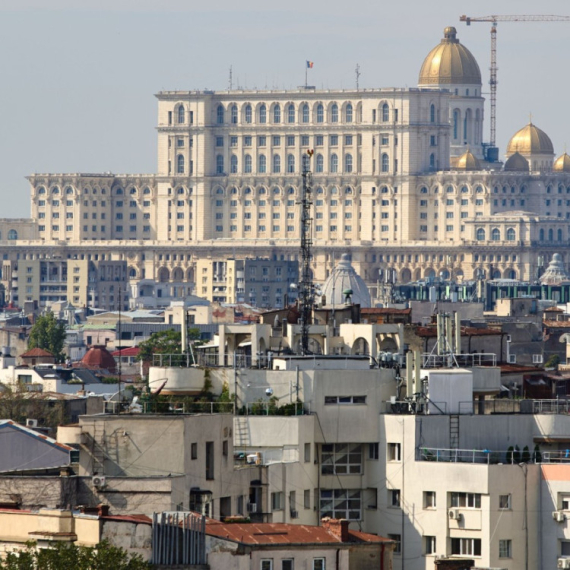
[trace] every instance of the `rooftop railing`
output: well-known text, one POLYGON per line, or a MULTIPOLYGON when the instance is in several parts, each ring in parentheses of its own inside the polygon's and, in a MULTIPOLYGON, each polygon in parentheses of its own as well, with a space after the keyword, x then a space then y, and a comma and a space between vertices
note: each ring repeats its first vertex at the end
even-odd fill
POLYGON ((442 355, 424 353, 422 356, 423 366, 425 368, 447 368, 451 366, 467 367, 482 366, 496 366, 497 358, 495 353, 484 353, 452 354, 442 355))
POLYGON ((446 463, 465 463, 495 465, 500 464, 517 465, 523 463, 570 463, 570 450, 542 451, 501 450, 497 451, 485 449, 481 450, 464 449, 429 448, 423 447, 418 449, 417 455, 418 461, 426 461, 446 463))

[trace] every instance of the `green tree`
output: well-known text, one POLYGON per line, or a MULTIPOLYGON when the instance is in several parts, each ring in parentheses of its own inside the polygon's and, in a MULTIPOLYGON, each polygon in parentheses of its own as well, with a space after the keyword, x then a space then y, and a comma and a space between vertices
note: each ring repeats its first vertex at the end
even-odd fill
POLYGON ((57 320, 54 314, 50 310, 37 319, 30 332, 28 343, 29 348, 40 348, 48 351, 53 354, 57 361, 63 361, 63 349, 66 336, 66 327, 64 323, 57 320))
POLYGON ((139 344, 140 351, 137 359, 147 362, 152 361, 153 354, 181 354, 181 333, 169 328, 168 330, 160 331, 152 334, 149 339, 139 344))
POLYGON ((547 360, 545 364, 545 368, 557 368, 560 363, 560 356, 557 354, 552 354, 547 360))
POLYGON ((75 544, 57 543, 54 548, 37 550, 34 543, 28 543, 26 549, 22 551, 9 553, 4 560, 0 561, 0 570, 60 570, 64 569, 85 570, 148 570, 152 567, 138 555, 130 555, 123 549, 110 545, 107 541, 103 541, 96 547, 75 546, 75 544))

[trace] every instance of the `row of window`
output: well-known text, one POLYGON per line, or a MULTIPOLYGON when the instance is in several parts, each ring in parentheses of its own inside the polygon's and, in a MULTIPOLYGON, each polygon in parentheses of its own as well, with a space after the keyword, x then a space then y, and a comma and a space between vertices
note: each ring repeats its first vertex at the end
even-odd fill
MULTIPOLYGON (((298 227, 292 225, 284 226, 287 232, 298 232, 298 227)), ((268 226, 262 224, 257 226, 257 231, 262 233, 268 231, 268 226)), ((272 232, 281 232, 281 227, 279 224, 270 226, 272 232)), ((337 225, 328 225, 329 232, 336 232, 340 230, 337 225)), ((246 223, 243 227, 243 232, 252 232, 252 226, 246 223)), ((238 232, 238 225, 229 225, 229 232, 238 232)), ((353 225, 344 225, 344 232, 353 232, 353 225)), ((318 233, 323 232, 325 228, 321 225, 316 225, 314 230, 318 233)), ((219 233, 224 232, 224 225, 216 225, 215 230, 219 233)), ((389 231, 389 226, 382 226, 381 231, 389 231)))
MULTIPOLYGON (((270 136, 271 145, 275 147, 281 146, 283 139, 287 147, 295 147, 297 139, 295 135, 289 135, 285 136, 277 135, 270 136)), ((324 146, 325 135, 314 135, 314 147, 320 147, 324 146)), ((335 134, 328 137, 330 146, 338 146, 340 142, 343 138, 335 134)), ((243 136, 243 147, 248 148, 253 146, 254 137, 250 135, 243 136)), ((267 146, 268 136, 262 135, 257 137, 257 146, 263 148, 267 146)), ((310 135, 300 135, 300 142, 301 146, 310 147, 310 135)), ((344 135, 344 145, 351 146, 354 144, 354 135, 344 135)), ((224 147, 224 136, 216 136, 215 143, 216 148, 220 148, 224 147)), ((230 147, 238 147, 239 136, 229 136, 230 147)), ((361 135, 357 136, 358 145, 362 144, 361 135)))
MULTIPOLYGON (((91 191, 89 188, 84 188, 82 193, 85 195, 91 194, 96 195, 100 192, 100 194, 105 195, 107 194, 107 188, 98 189, 94 187, 91 191)), ((120 187, 116 187, 109 193, 115 195, 124 195, 125 191, 120 187)), ((37 188, 36 194, 40 195, 44 195, 48 193, 44 185, 37 188)), ((74 188, 67 186, 62 193, 66 195, 72 195, 75 193, 74 188)), ((53 186, 50 190, 49 194, 60 195, 60 188, 57 186, 53 186)), ((126 193, 129 195, 137 195, 139 192, 136 187, 130 187, 126 193)), ((149 195, 152 193, 149 187, 144 187, 142 191, 142 195, 149 195)))

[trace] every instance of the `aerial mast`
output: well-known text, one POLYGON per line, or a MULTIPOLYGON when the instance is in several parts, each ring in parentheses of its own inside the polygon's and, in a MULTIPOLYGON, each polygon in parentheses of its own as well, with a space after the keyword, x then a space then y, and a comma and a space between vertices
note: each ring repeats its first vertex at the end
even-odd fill
POLYGON ((312 318, 312 311, 314 303, 314 290, 313 279, 311 269, 311 263, 312 255, 311 250, 312 244, 311 229, 312 219, 311 215, 312 197, 312 173, 310 169, 310 160, 315 152, 312 150, 307 150, 307 156, 304 156, 302 177, 303 179, 301 196, 298 202, 301 206, 301 245, 300 249, 301 257, 301 275, 299 295, 300 304, 301 328, 301 351, 302 355, 306 355, 310 354, 309 345, 309 331, 312 318))

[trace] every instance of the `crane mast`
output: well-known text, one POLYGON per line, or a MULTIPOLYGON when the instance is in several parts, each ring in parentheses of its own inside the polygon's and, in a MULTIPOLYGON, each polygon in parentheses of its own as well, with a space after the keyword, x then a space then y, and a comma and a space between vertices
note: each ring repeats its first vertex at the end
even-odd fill
POLYGON ((480 22, 491 23, 491 47, 490 86, 490 147, 496 147, 496 112, 497 90, 498 81, 497 76, 498 69, 497 64, 497 22, 559 22, 570 21, 570 16, 546 15, 494 15, 479 17, 469 17, 462 14, 459 21, 464 22, 469 26, 474 22, 480 22))

